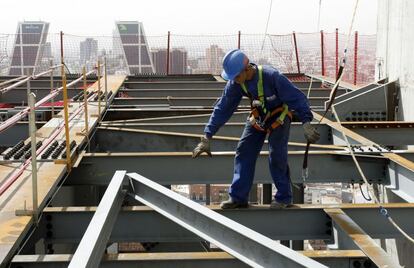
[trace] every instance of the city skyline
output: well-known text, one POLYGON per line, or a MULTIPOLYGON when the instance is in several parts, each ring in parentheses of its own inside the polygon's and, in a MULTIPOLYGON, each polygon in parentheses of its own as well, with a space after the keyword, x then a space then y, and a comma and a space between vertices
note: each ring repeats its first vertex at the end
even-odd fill
MULTIPOLYGON (((152 73, 167 74, 166 60, 168 39, 170 43, 170 53, 169 74, 200 74, 209 73, 217 75, 221 73, 221 59, 228 50, 237 48, 237 45, 248 54, 251 61, 260 64, 269 64, 274 66, 284 73, 304 72, 310 74, 322 74, 321 41, 321 34, 324 40, 324 58, 325 76, 334 78, 338 65, 335 60, 339 61, 345 45, 346 35, 338 32, 336 38, 334 32, 314 33, 296 33, 298 55, 296 57, 293 39, 294 34, 280 35, 268 35, 263 39, 263 35, 236 34, 232 35, 190 35, 184 36, 171 34, 170 38, 166 36, 147 36, 143 30, 143 23, 136 21, 117 21, 112 36, 94 36, 88 37, 63 34, 65 62, 72 72, 80 72, 83 65, 90 69, 94 66, 98 58, 106 57, 110 67, 109 72, 129 74, 140 73, 152 73), (339 44, 337 57, 335 50, 335 37, 339 44), (300 65, 298 69, 297 58, 300 65)), ((344 80, 348 82, 354 81, 356 73, 358 83, 362 83, 374 80, 375 67, 376 63, 375 51, 376 47, 375 36, 359 35, 359 46, 357 68, 355 73, 353 62, 354 33, 350 41, 349 57, 344 80)), ((60 61, 60 39, 58 35, 52 33, 47 35, 42 42, 40 53, 37 62, 37 71, 46 70, 53 59, 55 63, 60 61)), ((0 68, 3 69, 13 65, 6 62, 9 57, 13 64, 12 51, 21 51, 10 46, 3 47, 0 35, 0 47, 2 51, 9 51, 7 57, 3 57, 0 68)), ((18 34, 9 35, 9 40, 18 40, 18 34)), ((31 25, 28 21, 25 25, 31 25)))
MULTIPOLYGON (((2 6, 4 24, 0 25, 0 33, 15 33, 16 22, 26 20, 44 20, 52 23, 50 32, 55 33, 62 31, 78 35, 111 35, 113 21, 122 20, 138 20, 145 23, 147 32, 156 35, 165 34, 169 31, 179 34, 209 34, 213 33, 226 34, 235 33, 240 30, 244 33, 264 33, 269 12, 270 1, 226 0, 228 1, 212 0, 208 2, 200 1, 178 0, 174 1, 156 0, 146 2, 127 0, 112 5, 104 4, 96 0, 81 2, 65 7, 65 12, 61 12, 61 7, 51 0, 44 0, 41 5, 31 1, 19 0, 15 1, 5 1, 2 6), (98 8, 100 12, 89 12, 98 8), (73 14, 77 15, 75 20, 73 14), (18 14, 14 10, 19 10, 18 14)), ((268 33, 279 34, 285 34, 293 31, 302 32, 312 32, 321 29, 333 31, 337 28, 344 32, 348 31, 355 1, 343 1, 339 0, 321 1, 320 23, 318 28, 319 6, 320 0, 302 0, 280 1, 275 0, 272 7, 268 27, 268 33)), ((377 0, 360 1, 353 29, 359 29, 361 34, 375 34, 377 21, 377 0)))

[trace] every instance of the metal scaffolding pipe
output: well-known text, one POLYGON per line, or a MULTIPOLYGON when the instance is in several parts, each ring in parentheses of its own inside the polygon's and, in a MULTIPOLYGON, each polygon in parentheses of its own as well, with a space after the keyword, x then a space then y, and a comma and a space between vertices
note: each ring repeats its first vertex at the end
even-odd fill
MULTIPOLYGON (((7 178, 4 181, 0 186, 0 196, 15 182, 29 165, 31 162, 32 158, 31 157, 25 161, 21 166, 14 170, 14 172, 7 178)), ((43 140, 42 146, 36 151, 36 155, 38 155, 43 152, 50 143, 52 142, 65 126, 62 121, 59 126, 55 129, 47 139, 43 140)), ((71 115, 69 118, 69 122, 70 121, 82 111, 82 106, 79 106, 71 115)), ((93 95, 89 98, 91 99, 95 96, 93 95)))
POLYGON ((27 76, 24 75, 22 76, 8 80, 5 81, 0 83, 0 86, 3 86, 11 83, 14 82, 18 81, 27 77, 27 76))
POLYGON ((50 73, 55 69, 61 66, 62 65, 55 65, 57 66, 53 66, 48 70, 44 72, 38 74, 36 75, 28 76, 27 75, 25 79, 21 80, 14 84, 4 88, 0 90, 0 93, 3 94, 23 84, 28 82, 30 80, 34 80, 42 76, 50 73))
MULTIPOLYGON (((30 109, 31 108, 27 107, 26 108, 8 119, 8 120, 4 121, 0 126, 0 133, 5 130, 17 123, 17 122, 23 118, 29 113, 30 109)), ((40 100, 35 104, 35 108, 37 108, 51 99, 57 96, 63 88, 62 86, 40 100)), ((68 84, 67 83, 67 87, 73 86, 73 85, 77 83, 83 79, 83 76, 80 76, 79 78, 75 80, 68 84)), ((95 72, 95 70, 93 70, 89 72, 85 75, 87 76, 95 72)), ((29 79, 22 80, 25 82, 29 81, 29 79)))

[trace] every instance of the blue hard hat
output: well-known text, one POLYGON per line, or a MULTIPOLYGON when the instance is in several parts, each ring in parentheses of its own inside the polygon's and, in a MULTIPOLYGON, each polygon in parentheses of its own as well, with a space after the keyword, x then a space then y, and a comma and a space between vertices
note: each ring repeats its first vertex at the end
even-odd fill
POLYGON ((244 70, 249 61, 247 57, 242 51, 238 49, 235 49, 228 52, 227 52, 223 59, 223 70, 221 76, 226 80, 232 80, 244 70))

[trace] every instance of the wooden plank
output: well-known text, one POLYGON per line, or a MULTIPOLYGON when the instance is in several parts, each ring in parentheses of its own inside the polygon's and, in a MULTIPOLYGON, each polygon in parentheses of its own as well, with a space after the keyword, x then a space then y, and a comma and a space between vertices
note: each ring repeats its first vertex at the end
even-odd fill
MULTIPOLYGON (((0 198, 0 267, 4 266, 8 260, 12 257, 14 251, 29 229, 31 224, 31 217, 25 216, 16 216, 14 212, 18 209, 22 209, 26 206, 28 210, 32 210, 32 191, 31 170, 30 165, 23 173, 0 198)), ((46 201, 50 197, 59 181, 66 173, 66 165, 52 162, 38 162, 38 193, 39 207, 44 206, 46 201)), ((69 115, 78 109, 82 109, 69 124, 70 128, 70 140, 75 140, 78 145, 86 141, 86 137, 75 134, 84 130, 84 121, 83 102, 72 102, 69 108, 69 115)), ((52 119, 36 132, 37 140, 43 140, 50 136, 54 129, 62 123, 63 119, 63 111, 61 111, 58 117, 52 119)), ((108 92, 112 91, 114 96, 126 77, 124 76, 108 76, 108 92)), ((18 163, 0 165, 0 182, 5 181, 10 174, 21 165, 18 163)), ((93 129, 98 122, 96 117, 92 117, 91 115, 98 112, 97 102, 88 102, 89 120, 89 132, 93 129)), ((57 135, 56 140, 62 141, 65 140, 65 134, 63 130, 57 135)), ((97 81, 88 90, 97 91, 97 81)), ((102 113, 106 110, 102 105, 102 113)), ((102 79, 101 84, 104 84, 102 79)))
POLYGON ((391 256, 384 251, 381 247, 376 244, 374 240, 361 229, 343 210, 339 209, 323 209, 332 219, 343 231, 349 235, 349 236, 362 251, 379 267, 402 267, 393 260, 391 256))

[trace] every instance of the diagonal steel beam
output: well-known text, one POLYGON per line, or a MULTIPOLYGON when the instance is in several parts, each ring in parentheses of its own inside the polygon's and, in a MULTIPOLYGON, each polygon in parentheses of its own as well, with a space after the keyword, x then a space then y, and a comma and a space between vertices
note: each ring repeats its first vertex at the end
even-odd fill
POLYGON ((116 171, 88 227, 69 265, 70 268, 94 267, 98 267, 100 263, 113 227, 122 204, 125 194, 122 190, 122 187, 126 171, 116 171))
POLYGON ((325 209, 325 211, 332 219, 353 241, 378 267, 402 267, 392 259, 390 255, 385 252, 381 247, 376 244, 374 240, 349 217, 343 210, 339 209, 325 209))
POLYGON ((243 262, 253 267, 273 267, 277 266, 284 267, 327 267, 298 253, 248 228, 182 196, 136 173, 128 173, 133 191, 131 195, 140 202, 151 207, 159 213, 187 229, 206 240, 214 244, 243 262))

